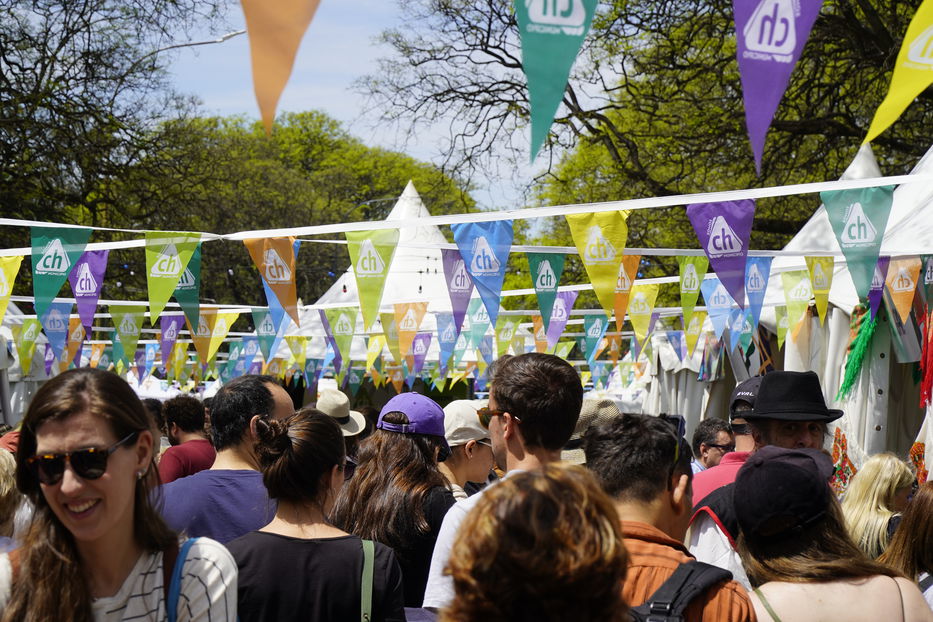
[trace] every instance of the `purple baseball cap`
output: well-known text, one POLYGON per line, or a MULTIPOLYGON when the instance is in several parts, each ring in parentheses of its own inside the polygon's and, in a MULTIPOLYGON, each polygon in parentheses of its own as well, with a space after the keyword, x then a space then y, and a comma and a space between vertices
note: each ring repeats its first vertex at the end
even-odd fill
POLYGON ((435 401, 423 395, 412 392, 408 392, 397 395, 389 400, 382 409, 377 424, 375 428, 405 434, 420 434, 431 435, 445 438, 444 411, 435 401), (409 418, 409 424, 397 424, 384 421, 384 416, 391 412, 402 412, 409 418))

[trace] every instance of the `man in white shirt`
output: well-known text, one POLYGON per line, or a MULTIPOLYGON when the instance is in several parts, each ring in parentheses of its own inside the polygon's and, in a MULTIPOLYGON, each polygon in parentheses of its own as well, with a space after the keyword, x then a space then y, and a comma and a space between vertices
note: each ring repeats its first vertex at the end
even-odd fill
MULTIPOLYGON (((487 427, 497 465, 508 473, 538 469, 547 463, 559 461, 561 450, 571 437, 581 410, 583 391, 579 376, 575 369, 560 357, 540 353, 529 353, 509 358, 498 367, 492 385, 488 407, 479 411, 478 415, 487 427)), ((478 493, 453 505, 445 516, 433 553, 423 607, 437 610, 450 603, 454 596, 453 582, 444 572, 460 523, 476 504, 482 493, 478 493)))

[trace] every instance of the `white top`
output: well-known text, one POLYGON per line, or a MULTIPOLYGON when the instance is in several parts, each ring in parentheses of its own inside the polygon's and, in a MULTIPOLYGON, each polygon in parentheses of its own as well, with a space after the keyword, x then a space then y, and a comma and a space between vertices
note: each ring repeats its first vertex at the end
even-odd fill
MULTIPOLYGON (((440 609, 452 603, 454 596, 454 590, 452 578, 443 572, 449 560, 452 548, 461 524, 467 515, 477 504, 484 493, 498 482, 492 482, 480 491, 464 499, 457 501, 446 513, 434 547, 424 598, 423 607, 427 608, 440 609)), ((521 471, 514 470, 505 474, 504 478, 521 471)))
POLYGON ((731 545, 728 538, 709 515, 705 512, 698 515, 692 524, 688 533, 686 543, 689 550, 698 561, 704 562, 732 572, 734 580, 741 584, 746 590, 751 591, 752 587, 737 552, 731 545))
MULTIPOLYGON (((924 597, 927 603, 933 608, 933 585, 923 592, 924 597)), ((922 572, 917 579, 918 583, 923 580, 929 576, 929 574, 925 572, 922 572)))
MULTIPOLYGON (((214 622, 237 622, 237 565, 224 545, 207 538, 198 538, 188 551, 182 570, 177 622, 209 621, 214 622)), ((143 554, 124 582, 118 593, 110 597, 96 599, 91 603, 95 622, 150 621, 164 621, 166 617, 162 562, 162 552, 143 554)), ((10 564, 7 554, 0 556, 0 610, 4 609, 9 599, 11 584, 10 564)))

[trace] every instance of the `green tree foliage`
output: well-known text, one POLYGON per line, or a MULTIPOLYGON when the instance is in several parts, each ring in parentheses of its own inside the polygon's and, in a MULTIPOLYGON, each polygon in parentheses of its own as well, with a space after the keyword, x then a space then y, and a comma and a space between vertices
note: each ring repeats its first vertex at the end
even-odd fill
MULTIPOLYGON (((0 209, 0 216, 59 221, 71 218, 71 210, 81 208, 93 221, 100 206, 109 202, 100 182, 123 177, 152 147, 148 140, 155 122, 166 117, 182 115, 191 109, 188 101, 170 91, 163 66, 171 58, 158 50, 188 38, 190 29, 218 28, 227 3, 222 0, 174 0, 170 2, 112 0, 0 0, 0 209)), ((0 240, 8 246, 12 240, 8 231, 1 231, 0 240)))
MULTIPOLYGON (((885 95, 902 38, 920 1, 826 0, 768 135, 761 176, 756 176, 744 121, 731 0, 660 2, 649 0, 603 0, 582 49, 539 163, 543 165, 532 186, 536 202, 560 205, 837 179, 855 154, 876 109, 885 95)), ((452 113, 450 169, 469 172, 504 159, 527 159, 529 113, 517 30, 511 0, 401 0, 407 26, 382 35, 394 52, 380 63, 379 71, 358 84, 389 121, 417 126, 437 122, 452 113)), ((894 125, 872 143, 884 173, 903 174, 929 147, 933 108, 933 94, 929 88, 894 125)), ((820 201, 809 195, 759 200, 751 241, 754 248, 779 248, 804 224, 820 201)), ((682 207, 632 212, 629 218, 629 247, 697 248, 696 238, 682 207)), ((541 244, 573 245, 563 218, 532 228, 541 244)), ((652 257, 642 262, 643 276, 677 274, 675 258, 652 257)), ((587 281, 577 257, 570 255, 565 270, 565 282, 587 281)), ((675 287, 664 288, 659 303, 676 304, 675 287)), ((595 297, 583 294, 577 306, 596 306, 595 297)))
MULTIPOLYGON (((588 202, 835 179, 851 160, 886 90, 901 40, 920 0, 882 3, 878 0, 826 0, 768 137, 761 177, 756 177, 744 125, 744 111, 736 58, 731 0, 660 2, 645 0, 602 1, 555 120, 538 183, 538 199, 549 204, 588 202)), ((390 121, 431 124, 453 112, 451 166, 466 170, 487 165, 510 150, 516 158, 527 157, 528 105, 516 26, 510 0, 401 0, 407 27, 383 34, 394 53, 381 62, 379 72, 359 84, 390 121)), ((929 128, 933 115, 933 100, 928 89, 897 123, 873 143, 884 172, 903 173, 929 146, 929 128)), ((752 241, 756 247, 778 246, 794 233, 818 205, 813 196, 760 201, 752 241)), ((695 239, 681 208, 632 214, 630 246, 695 246, 695 239)))
MULTIPOLYGON (((148 139, 153 149, 121 177, 103 184, 98 194, 109 198, 95 205, 93 219, 89 209, 72 210, 70 222, 118 228, 193 231, 220 233, 384 219, 410 179, 433 214, 467 211, 475 205, 462 186, 433 167, 392 151, 369 147, 345 132, 338 122, 319 112, 282 114, 269 138, 260 123, 236 117, 166 121, 148 139)), ((202 243, 201 300, 206 302, 265 305, 259 275, 242 241, 220 241, 202 243)), ((296 276, 299 296, 309 303, 323 294, 350 263, 345 245, 303 240, 296 276)), ((104 298, 146 300, 145 257, 142 248, 111 251, 110 267, 103 294, 104 298)), ((97 232, 93 240, 139 238, 139 234, 97 232)), ((335 234, 324 239, 343 239, 335 234)))

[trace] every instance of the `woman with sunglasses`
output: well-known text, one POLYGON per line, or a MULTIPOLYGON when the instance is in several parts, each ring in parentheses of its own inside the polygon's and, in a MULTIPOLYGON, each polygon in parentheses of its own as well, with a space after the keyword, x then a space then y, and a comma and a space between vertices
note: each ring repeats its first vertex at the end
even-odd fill
POLYGON ((421 607, 433 550, 444 516, 455 500, 437 463, 446 459, 450 451, 444 436, 444 412, 439 405, 428 397, 415 393, 404 393, 394 397, 383 407, 374 434, 361 443, 358 468, 339 495, 333 514, 334 524, 348 532, 392 547, 399 559, 404 581, 404 603, 406 607, 421 607))
POLYGON ((35 395, 24 418, 17 456, 17 486, 32 501, 36 512, 20 549, 0 558, 0 604, 4 621, 72 621, 163 620, 168 619, 166 578, 172 569, 163 569, 163 553, 179 562, 171 565, 180 577, 176 620, 236 620, 236 564, 223 546, 207 538, 196 539, 182 559, 177 535, 170 530, 150 502, 150 490, 159 484, 154 459, 154 440, 149 421, 140 400, 125 381, 112 373, 84 367, 66 372, 46 382, 35 395))

